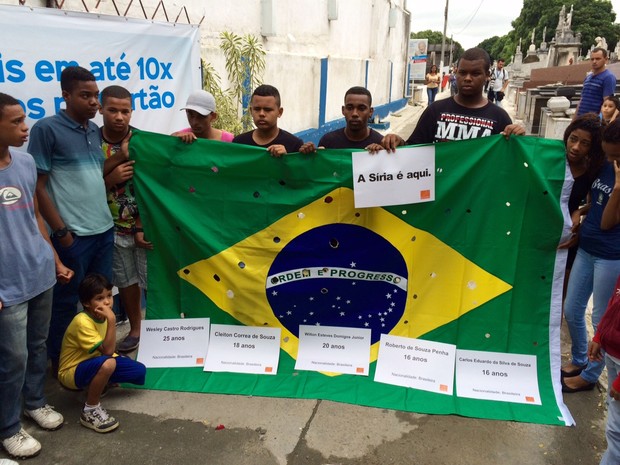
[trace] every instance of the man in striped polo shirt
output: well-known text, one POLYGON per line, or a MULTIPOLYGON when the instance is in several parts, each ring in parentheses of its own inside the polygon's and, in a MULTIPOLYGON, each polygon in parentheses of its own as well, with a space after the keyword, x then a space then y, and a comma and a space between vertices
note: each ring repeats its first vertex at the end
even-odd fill
POLYGON ((605 68, 608 60, 607 51, 600 47, 595 47, 590 54, 590 59, 592 70, 587 76, 584 82, 581 94, 581 99, 577 107, 576 116, 580 116, 586 113, 593 112, 599 114, 604 97, 615 94, 616 78, 612 72, 605 68))

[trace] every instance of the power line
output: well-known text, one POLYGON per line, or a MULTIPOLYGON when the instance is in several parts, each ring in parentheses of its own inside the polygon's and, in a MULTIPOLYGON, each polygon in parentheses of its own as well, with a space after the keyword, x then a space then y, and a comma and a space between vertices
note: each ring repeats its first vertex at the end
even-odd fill
POLYGON ((465 26, 459 31, 452 34, 453 35, 458 35, 462 33, 466 30, 473 20, 484 2, 484 0, 481 0, 478 6, 475 10, 465 26))

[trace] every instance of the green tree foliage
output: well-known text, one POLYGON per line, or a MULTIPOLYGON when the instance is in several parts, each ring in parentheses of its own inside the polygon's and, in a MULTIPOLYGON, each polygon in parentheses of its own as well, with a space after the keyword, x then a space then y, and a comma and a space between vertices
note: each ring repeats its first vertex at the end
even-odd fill
POLYGON ((620 36, 620 24, 614 24, 616 17, 610 0, 573 0, 569 2, 565 0, 524 0, 523 7, 519 16, 512 22, 513 30, 503 37, 487 39, 478 45, 486 49, 493 58, 502 57, 508 60, 515 54, 520 38, 522 42, 522 53, 526 53, 531 43, 531 32, 535 27, 535 44, 538 49, 543 39, 543 29, 548 28, 545 39, 549 44, 554 37, 559 19, 559 14, 563 5, 564 5, 568 14, 572 3, 573 7, 573 14, 571 28, 575 34, 581 33, 582 46, 581 55, 585 56, 588 50, 596 43, 595 38, 598 36, 606 38, 609 50, 613 50, 620 36))
MULTIPOLYGON (((441 44, 442 42, 443 33, 438 31, 425 30, 418 32, 410 32, 410 39, 428 39, 428 44, 441 44)), ((446 38, 446 42, 449 42, 449 38, 446 38)))
POLYGON ((482 48, 488 52, 490 53, 490 52, 500 40, 500 36, 494 36, 492 37, 484 40, 476 46, 482 48))
POLYGON ((203 89, 211 93, 215 98, 218 117, 213 123, 213 127, 225 130, 234 134, 238 134, 244 131, 243 125, 238 115, 238 106, 235 98, 233 94, 230 90, 223 90, 221 86, 221 78, 211 64, 201 59, 203 82, 203 89))
POLYGON ((502 58, 508 62, 510 59, 510 55, 502 53, 505 46, 508 40, 508 36, 495 36, 491 38, 486 39, 476 46, 482 48, 488 52, 492 60, 495 60, 499 58, 502 58))
POLYGON ((234 134, 238 134, 251 128, 252 122, 251 116, 247 108, 243 108, 243 116, 239 119, 239 110, 242 105, 243 96, 251 93, 253 89, 262 83, 262 78, 265 67, 265 52, 259 39, 251 35, 241 36, 228 32, 223 32, 220 36, 221 41, 220 48, 224 54, 226 70, 230 84, 230 89, 222 90, 220 77, 211 64, 202 60, 203 88, 212 94, 216 101, 218 117, 213 126, 217 128, 226 130, 234 134))
MULTIPOLYGON (((428 44, 434 44, 441 45, 443 36, 443 33, 438 31, 425 30, 423 31, 410 33, 410 39, 428 39, 428 44)), ((458 41, 454 41, 453 44, 454 45, 453 52, 453 62, 456 62, 460 57, 464 51, 463 47, 461 45, 458 41)), ((448 54, 450 49, 450 38, 446 37, 445 41, 446 47, 446 54, 448 54)))

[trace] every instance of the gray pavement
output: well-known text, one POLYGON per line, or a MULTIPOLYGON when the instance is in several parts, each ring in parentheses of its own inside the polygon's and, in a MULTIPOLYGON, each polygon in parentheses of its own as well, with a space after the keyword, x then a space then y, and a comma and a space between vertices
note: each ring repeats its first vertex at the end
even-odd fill
MULTIPOLYGON (((51 378, 47 385, 48 402, 65 415, 65 423, 60 430, 53 432, 40 431, 30 420, 24 420, 25 429, 41 441, 43 448, 40 456, 19 462, 31 465, 140 465, 144 464, 171 465, 382 465, 386 464, 421 465, 550 465, 597 464, 606 446, 604 436, 605 417, 604 386, 589 392, 566 395, 565 400, 577 423, 576 427, 561 427, 502 421, 481 420, 449 415, 424 415, 344 404, 327 401, 201 394, 114 388, 101 403, 120 420, 120 429, 108 434, 99 434, 80 426, 79 412, 84 400, 84 393, 67 391, 51 378)), ((407 138, 424 106, 409 106, 390 118, 391 130, 407 138)), ((568 337, 564 333, 562 348, 563 357, 568 357, 568 337)), ((119 340, 127 333, 127 325, 118 328, 119 340)))
POLYGON ((121 426, 112 433, 98 434, 79 425, 79 411, 84 400, 83 393, 69 392, 50 380, 47 387, 48 401, 65 415, 65 423, 59 431, 42 432, 29 420, 24 421, 25 428, 42 442, 43 448, 40 456, 21 462, 31 464, 93 465, 178 464, 233 465, 375 465, 391 464, 438 465, 522 464, 535 465, 597 464, 605 447, 604 432, 604 394, 598 390, 571 395, 566 401, 577 422, 577 427, 562 427, 437 415, 424 415, 316 400, 265 398, 125 389, 113 389, 101 403, 120 420, 121 426))

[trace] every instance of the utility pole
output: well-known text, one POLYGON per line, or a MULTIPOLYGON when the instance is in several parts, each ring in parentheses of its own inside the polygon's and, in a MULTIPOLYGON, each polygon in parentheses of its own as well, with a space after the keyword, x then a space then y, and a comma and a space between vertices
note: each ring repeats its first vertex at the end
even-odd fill
POLYGON ((448 66, 451 66, 453 62, 453 37, 451 34, 450 43, 450 48, 449 61, 448 66))
POLYGON ((443 70, 444 62, 443 64, 444 59, 445 45, 445 39, 447 30, 448 14, 448 10, 449 0, 446 0, 446 3, 444 15, 444 26, 442 40, 442 42, 440 64, 439 74, 442 75, 441 74, 443 70))

